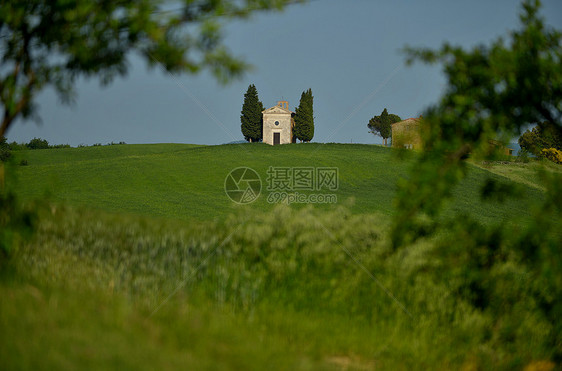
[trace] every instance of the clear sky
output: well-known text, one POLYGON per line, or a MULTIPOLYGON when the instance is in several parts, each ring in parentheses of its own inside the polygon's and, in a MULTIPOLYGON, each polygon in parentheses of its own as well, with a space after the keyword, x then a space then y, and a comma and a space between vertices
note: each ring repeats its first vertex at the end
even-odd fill
MULTIPOLYGON (((131 70, 126 78, 118 79, 108 87, 102 87, 95 81, 80 81, 77 85, 78 98, 73 106, 61 105, 53 91, 45 90, 38 99, 42 123, 17 121, 8 133, 8 141, 26 142, 35 137, 41 137, 53 144, 87 144, 125 141, 129 143, 182 143, 219 144, 243 139, 240 129, 240 112, 244 94, 249 84, 256 84, 261 101, 269 108, 279 100, 288 100, 292 110, 297 105, 302 91, 311 88, 314 96, 315 130, 314 142, 380 143, 381 139, 369 133, 366 126, 369 119, 385 108, 403 118, 416 117, 430 104, 436 102, 445 86, 439 67, 429 67, 418 64, 406 68, 401 50, 405 45, 437 48, 445 41, 467 47, 488 42, 518 27, 519 1, 515 0, 315 0, 303 5, 292 5, 283 12, 258 14, 247 20, 228 23, 225 27, 226 44, 234 54, 242 56, 255 67, 243 77, 225 86, 218 84, 209 74, 173 76, 159 70, 147 70, 143 61, 132 56, 130 60, 131 70)), ((543 0, 542 13, 548 25, 562 30, 562 0, 543 0)))

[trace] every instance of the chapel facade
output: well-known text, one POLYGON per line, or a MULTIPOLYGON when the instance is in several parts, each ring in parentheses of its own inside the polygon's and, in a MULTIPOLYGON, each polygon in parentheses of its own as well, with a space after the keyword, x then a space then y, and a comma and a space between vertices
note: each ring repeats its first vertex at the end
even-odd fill
POLYGON ((293 118, 294 112, 289 110, 289 105, 287 101, 279 101, 277 105, 262 111, 263 119, 263 142, 272 145, 285 144, 294 142, 293 134, 294 122, 293 118))

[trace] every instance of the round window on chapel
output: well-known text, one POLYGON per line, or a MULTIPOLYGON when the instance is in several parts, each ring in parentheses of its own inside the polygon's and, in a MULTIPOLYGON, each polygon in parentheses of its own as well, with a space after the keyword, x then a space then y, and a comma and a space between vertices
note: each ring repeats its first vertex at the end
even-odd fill
POLYGON ((279 125, 279 121, 275 121, 275 125, 278 126, 279 125))

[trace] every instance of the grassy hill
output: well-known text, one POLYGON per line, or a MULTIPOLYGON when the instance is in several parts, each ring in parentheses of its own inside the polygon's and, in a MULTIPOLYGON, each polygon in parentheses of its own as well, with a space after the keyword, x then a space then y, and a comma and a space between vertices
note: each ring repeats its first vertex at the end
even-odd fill
MULTIPOLYGON (((527 335, 508 342, 492 331, 490 314, 455 301, 447 282, 429 280, 424 270, 436 263, 431 240, 421 240, 404 252, 392 253, 387 232, 392 214, 396 180, 407 175, 412 159, 401 159, 389 149, 370 145, 310 144, 273 147, 259 144, 200 146, 177 144, 154 144, 23 151, 15 153, 15 165, 25 158, 30 165, 11 167, 7 185, 26 203, 38 198, 36 236, 20 245, 11 258, 0 264, 0 328, 0 359, 4 369, 89 369, 112 368, 145 369, 332 369, 336 370, 401 369, 479 369, 549 367, 550 349, 539 345, 550 324, 524 310, 519 324, 527 335), (223 191, 226 174, 240 165, 254 168, 266 184, 268 167, 325 166, 339 168, 340 184, 335 205, 281 205, 267 203, 266 190, 255 203, 236 206, 223 191)), ((515 230, 529 221, 531 208, 544 198, 531 164, 469 166, 469 175, 455 191, 446 215, 468 214, 485 223, 505 223, 515 230), (518 201, 481 203, 477 184, 490 173, 497 180, 518 185, 521 197, 518 201)), ((521 282, 526 273, 513 264, 504 268, 521 282)))
MULTIPOLYGON (((16 163, 25 158, 29 165, 17 169, 18 183, 14 186, 25 200, 46 195, 53 200, 94 207, 105 210, 182 219, 210 220, 223 217, 239 208, 226 195, 224 189, 225 178, 232 169, 243 166, 252 168, 258 172, 262 181, 262 196, 256 202, 243 207, 255 210, 271 210, 274 205, 267 202, 268 167, 337 167, 339 171, 339 188, 335 193, 339 203, 353 204, 350 209, 355 213, 377 212, 386 215, 393 214, 392 202, 397 179, 406 175, 412 165, 410 161, 401 161, 387 148, 369 145, 321 144, 299 144, 274 147, 263 144, 239 144, 215 146, 200 146, 177 144, 156 144, 152 145, 128 145, 25 151, 16 153, 16 163)), ((468 178, 455 192, 456 198, 451 206, 452 210, 472 213, 485 220, 527 215, 530 203, 512 201, 492 208, 479 202, 479 189, 475 186, 486 175, 487 170, 473 167, 468 178)), ((522 188, 533 203, 542 193, 526 183, 522 188)), ((333 209, 333 205, 315 205, 322 209, 333 209)))

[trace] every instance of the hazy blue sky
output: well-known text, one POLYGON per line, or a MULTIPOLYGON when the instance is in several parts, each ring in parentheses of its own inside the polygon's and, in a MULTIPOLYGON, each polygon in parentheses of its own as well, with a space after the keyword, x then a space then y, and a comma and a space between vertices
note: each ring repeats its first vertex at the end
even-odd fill
MULTIPOLYGON (((420 65, 405 67, 401 50, 405 45, 438 47, 446 40, 454 44, 469 46, 487 42, 518 26, 519 0, 474 0, 470 1, 442 0, 316 0, 304 5, 289 6, 284 12, 255 15, 249 20, 227 24, 225 28, 226 44, 237 55, 243 56, 256 67, 241 79, 221 87, 207 72, 197 76, 172 76, 158 70, 147 71, 142 61, 131 57, 132 69, 126 78, 117 80, 107 88, 93 81, 82 81, 77 85, 78 99, 73 107, 61 105, 52 90, 43 92, 38 101, 43 124, 18 121, 8 134, 8 140, 27 141, 34 137, 46 138, 50 143, 75 145, 124 141, 128 143, 151 143, 166 142, 218 144, 242 139, 239 117, 244 94, 249 84, 254 83, 265 106, 270 107, 283 97, 294 110, 303 90, 312 88, 314 98, 316 142, 381 143, 380 139, 369 133, 366 127, 369 118, 386 108, 404 118, 419 116, 425 107, 439 99, 444 81, 439 68, 420 65)), ((542 11, 549 25, 562 29, 562 0, 544 0, 542 11)))

